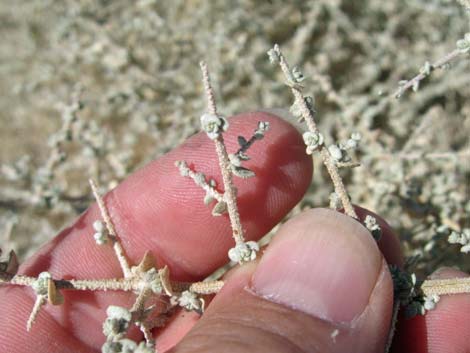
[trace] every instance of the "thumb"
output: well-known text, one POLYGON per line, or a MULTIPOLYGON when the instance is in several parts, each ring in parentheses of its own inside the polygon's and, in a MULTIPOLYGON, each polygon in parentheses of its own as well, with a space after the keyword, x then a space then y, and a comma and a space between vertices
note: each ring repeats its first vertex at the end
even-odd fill
POLYGON ((215 298, 204 315, 172 352, 320 352, 383 352, 388 333, 393 299, 393 287, 387 266, 375 242, 366 229, 356 221, 342 214, 327 209, 315 209, 303 213, 283 225, 258 264, 245 265, 230 274, 223 289, 215 298))

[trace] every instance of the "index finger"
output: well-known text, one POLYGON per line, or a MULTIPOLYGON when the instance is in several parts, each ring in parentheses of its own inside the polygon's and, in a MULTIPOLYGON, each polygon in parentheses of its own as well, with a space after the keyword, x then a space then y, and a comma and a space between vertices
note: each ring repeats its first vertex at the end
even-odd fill
MULTIPOLYGON (((213 217, 210 208, 205 207, 202 201, 204 192, 189 179, 180 176, 173 162, 183 159, 222 185, 217 160, 212 141, 204 134, 197 134, 181 146, 133 174, 115 189, 106 195, 105 202, 127 255, 132 263, 138 263, 145 251, 150 250, 155 254, 159 265, 168 264, 173 280, 196 280, 202 278, 227 261, 227 250, 234 245, 227 216, 213 217)), ((247 180, 237 179, 238 199, 242 222, 248 239, 258 239, 277 223, 300 199, 309 185, 312 171, 312 161, 304 152, 304 145, 300 135, 292 126, 275 116, 265 113, 250 113, 237 116, 229 120, 231 126, 225 138, 228 151, 237 150, 237 135, 250 136, 258 121, 269 121, 271 128, 265 138, 250 149, 251 160, 245 164, 256 173, 256 177, 247 180)), ((92 223, 101 217, 97 208, 94 204, 77 221, 44 247, 31 259, 20 268, 22 273, 36 275, 43 271, 48 271, 56 278, 81 278, 92 279, 122 277, 121 270, 110 246, 98 247, 94 241, 92 223)), ((105 315, 104 311, 97 312, 96 308, 125 302, 128 307, 129 298, 126 294, 94 293, 77 293, 65 292, 66 307, 46 307, 48 319, 53 319, 62 327, 70 331, 72 335, 92 347, 99 347, 102 343, 101 325, 105 315)), ((21 316, 26 323, 30 308, 16 308, 5 303, 13 303, 18 300, 15 296, 28 296, 32 306, 33 298, 31 292, 23 288, 8 291, 2 288, 2 294, 6 299, 0 303, 3 327, 2 333, 10 340, 16 340, 17 330, 7 325, 8 317, 15 316, 15 323, 21 316)), ((42 342, 45 337, 35 337, 42 342)), ((18 342, 22 341, 20 333, 18 342)))

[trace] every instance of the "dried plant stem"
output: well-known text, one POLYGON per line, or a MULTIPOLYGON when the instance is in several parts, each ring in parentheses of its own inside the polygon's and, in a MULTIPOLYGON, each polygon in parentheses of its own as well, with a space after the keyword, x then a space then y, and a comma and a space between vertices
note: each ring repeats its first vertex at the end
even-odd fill
MULTIPOLYGON (((236 189, 233 182, 233 176, 229 158, 225 146, 222 134, 221 134, 214 140, 224 186, 224 201, 226 202, 234 239, 236 244, 244 243, 245 239, 237 204, 236 189)), ((207 64, 201 61, 200 65, 202 72, 204 88, 208 103, 207 105, 209 113, 217 116, 217 111, 214 97, 214 93, 211 84, 207 64)))
POLYGON ((149 297, 152 293, 151 287, 145 286, 147 287, 142 288, 139 293, 131 309, 131 313, 133 314, 133 320, 139 328, 143 334, 146 342, 148 346, 155 347, 155 340, 152 336, 150 329, 145 321, 145 303, 149 297))
POLYGON ((351 168, 349 169, 360 167, 362 163, 353 161, 351 162, 337 162, 336 164, 338 168, 351 168))
POLYGON ((225 196, 220 193, 213 187, 210 184, 206 183, 200 183, 196 180, 198 180, 198 176, 196 172, 191 169, 192 168, 186 167, 188 168, 184 168, 184 170, 191 179, 205 191, 209 195, 219 202, 224 201, 225 201, 224 197, 225 196))
POLYGON ((466 293, 470 293, 470 277, 465 278, 441 279, 430 280, 423 281, 421 288, 426 296, 439 295, 444 295, 466 293))
POLYGON ((148 298, 152 292, 150 288, 151 287, 143 287, 145 288, 141 289, 131 309, 131 313, 132 312, 140 313, 139 316, 143 311, 145 307, 145 303, 148 298))
MULTIPOLYGON (((310 132, 314 133, 318 133, 318 128, 314 118, 314 115, 312 111, 308 106, 301 92, 300 86, 289 83, 292 82, 292 74, 289 66, 279 47, 276 45, 274 49, 278 55, 280 67, 286 78, 290 87, 296 103, 300 108, 301 116, 305 121, 310 132)), ((336 164, 329 152, 322 144, 319 149, 324 164, 332 180, 336 194, 339 196, 346 214, 354 218, 358 218, 344 185, 336 164)))
POLYGON ((92 191, 97 203, 101 213, 101 215, 108 231, 110 237, 113 242, 113 247, 117 258, 119 262, 125 278, 131 277, 132 275, 128 261, 123 248, 121 244, 118 240, 116 232, 108 211, 104 203, 103 199, 99 193, 96 184, 91 178, 89 181, 92 191))
POLYGON ((339 197, 341 201, 346 214, 353 218, 357 219, 358 217, 350 200, 341 177, 340 177, 338 169, 334 161, 326 148, 321 147, 320 152, 323 159, 323 162, 332 180, 334 187, 335 191, 339 197))
POLYGON ((36 298, 34 305, 27 322, 26 328, 28 332, 30 331, 38 315, 40 310, 47 302, 47 297, 43 295, 38 295, 36 298))
MULTIPOLYGON (((32 288, 37 295, 33 308, 27 323, 27 330, 30 330, 41 308, 48 301, 55 306, 63 303, 63 297, 59 291, 64 290, 105 291, 109 290, 133 292, 138 295, 131 309, 132 321, 138 326, 145 336, 147 345, 152 347, 156 346, 150 331, 153 326, 148 326, 152 323, 146 321, 147 314, 145 304, 148 298, 153 295, 169 297, 173 300, 189 290, 193 295, 214 294, 220 291, 223 285, 221 281, 194 283, 172 283, 169 276, 169 271, 167 265, 156 273, 155 261, 151 253, 147 251, 138 265, 131 267, 117 236, 115 229, 103 199, 99 193, 96 184, 90 179, 90 184, 107 231, 106 237, 112 240, 114 249, 125 278, 112 279, 78 280, 74 279, 68 280, 60 279, 54 280, 48 272, 41 273, 37 278, 23 275, 16 275, 16 258, 14 253, 10 254, 7 266, 3 266, 0 272, 0 284, 5 283, 10 285, 27 286, 32 288), (47 280, 47 287, 45 287, 45 280, 47 280), (158 277, 154 278, 157 273, 158 277)), ((199 303, 205 302, 200 298, 199 303)))
MULTIPOLYGON (((406 91, 414 86, 429 76, 429 73, 421 72, 411 79, 407 81, 404 85, 397 89, 392 95, 396 98, 400 98, 406 91)), ((442 68, 451 61, 458 57, 461 53, 460 49, 456 49, 431 64, 430 69, 432 71, 438 68, 442 68)))
POLYGON ((153 347, 155 347, 155 340, 152 335, 151 329, 147 323, 146 323, 143 322, 138 324, 140 330, 144 336, 144 338, 148 346, 153 347))
POLYGON ((388 160, 388 159, 411 160, 420 160, 424 159, 430 161, 443 159, 448 160, 456 160, 470 157, 470 150, 464 150, 462 151, 448 151, 438 152, 422 153, 418 152, 404 153, 396 153, 398 154, 389 153, 373 154, 369 156, 364 156, 363 159, 372 160, 379 159, 383 159, 388 160))
MULTIPOLYGON (((53 280, 57 289, 88 291, 125 291, 140 292, 142 289, 142 283, 139 278, 110 279, 78 280, 74 279, 70 280, 65 280, 61 279, 57 280, 53 280)), ((208 281, 206 282, 197 282, 193 283, 179 282, 171 282, 172 287, 178 292, 183 291, 188 289, 197 294, 216 294, 223 286, 223 281, 208 281)), ((10 285, 31 286, 36 282, 37 278, 23 275, 11 275, 4 273, 0 273, 0 283, 9 283, 10 285)))
POLYGON ((236 194, 236 190, 233 181, 232 172, 227 152, 226 151, 222 135, 215 142, 216 150, 221 166, 221 170, 224 186, 224 199, 227 204, 227 209, 231 224, 233 236, 236 244, 244 243, 245 239, 243 230, 237 205, 236 194))
POLYGON ((135 291, 139 290, 140 285, 139 281, 136 281, 135 278, 125 279, 111 279, 89 280, 68 280, 70 281, 61 280, 56 284, 57 288, 63 287, 65 289, 85 290, 89 290, 94 291, 99 290, 108 291, 106 290, 119 291, 135 291))
POLYGON ((219 292, 222 288, 225 282, 221 281, 204 281, 202 282, 198 282, 191 284, 189 290, 192 292, 200 294, 211 294, 219 292))

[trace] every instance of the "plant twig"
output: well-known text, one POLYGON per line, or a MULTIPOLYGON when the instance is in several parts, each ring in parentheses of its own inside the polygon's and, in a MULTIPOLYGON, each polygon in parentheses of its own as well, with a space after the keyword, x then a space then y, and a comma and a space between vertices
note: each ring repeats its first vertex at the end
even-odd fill
POLYGON ((465 278, 439 279, 434 279, 426 280, 422 283, 421 288, 426 296, 439 295, 445 295, 465 293, 470 293, 470 277, 465 278))
POLYGON ((420 73, 411 79, 403 82, 403 84, 392 94, 396 98, 400 98, 405 92, 411 88, 416 91, 419 86, 420 82, 430 75, 431 72, 438 68, 442 68, 457 57, 462 54, 461 49, 456 49, 437 60, 431 64, 427 63, 427 66, 425 63, 425 70, 420 70, 420 73))
POLYGON ((180 170, 180 173, 185 176, 189 177, 193 180, 195 184, 201 187, 206 193, 208 195, 219 202, 225 202, 224 195, 218 192, 211 184, 206 182, 204 175, 196 172, 189 167, 186 162, 182 161, 178 161, 175 163, 180 170))
MULTIPOLYGON (((119 279, 86 279, 82 280, 74 279, 67 280, 63 279, 53 279, 54 282, 57 289, 66 290, 91 291, 125 291, 132 292, 139 291, 142 285, 140 281, 135 278, 121 278, 119 279)), ((196 282, 192 283, 171 281, 172 287, 178 292, 188 290, 198 294, 215 294, 223 287, 223 281, 210 281, 196 282)), ((12 285, 27 286, 32 287, 38 278, 24 275, 13 275, 2 272, 0 272, 0 284, 5 283, 12 285)))
POLYGON ((128 261, 123 248, 118 238, 113 224, 103 199, 99 193, 96 184, 91 178, 89 181, 92 191, 97 203, 101 213, 101 215, 108 231, 110 237, 113 242, 113 247, 117 258, 119 262, 125 278, 132 276, 128 261))
MULTIPOLYGON (((237 204, 236 191, 233 181, 233 176, 230 161, 225 146, 222 134, 219 134, 217 138, 214 141, 224 185, 224 199, 226 203, 232 229, 232 234, 236 244, 243 244, 245 241, 244 232, 241 223, 237 204)), ((207 104, 208 112, 213 115, 217 115, 217 110, 215 102, 214 93, 211 84, 207 65, 204 61, 200 62, 203 79, 204 88, 207 99, 207 104)))
MULTIPOLYGON (((301 117, 305 121, 309 131, 314 134, 319 134, 318 128, 315 121, 313 109, 309 107, 301 91, 301 86, 295 83, 292 72, 278 45, 275 45, 271 54, 275 56, 284 75, 287 80, 287 85, 290 87, 295 100, 295 104, 299 107, 301 117)), ((358 218, 350 199, 338 170, 337 165, 325 146, 321 142, 318 146, 324 164, 330 176, 334 186, 335 191, 339 197, 346 214, 354 218, 358 218)))
POLYGON ((38 295, 36 298, 35 302, 29 317, 27 321, 26 329, 29 333, 39 313, 41 308, 47 303, 47 297, 43 295, 38 295))

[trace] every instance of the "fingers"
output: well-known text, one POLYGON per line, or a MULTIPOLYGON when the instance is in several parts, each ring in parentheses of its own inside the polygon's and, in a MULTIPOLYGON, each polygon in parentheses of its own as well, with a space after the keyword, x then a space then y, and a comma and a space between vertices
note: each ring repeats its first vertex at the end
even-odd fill
MULTIPOLYGON (((393 232, 389 225, 381 217, 374 213, 358 206, 354 206, 359 219, 358 220, 363 223, 366 216, 371 216, 375 218, 380 226, 382 235, 380 239, 377 243, 381 252, 388 264, 393 264, 401 266, 403 263, 403 256, 400 249, 399 239, 393 232)), ((157 339, 159 344, 159 350, 164 351, 176 345, 190 330, 197 323, 198 315, 186 312, 181 312, 175 316, 169 324, 162 330, 158 331, 157 339)))
MULTIPOLYGON (((231 231, 227 216, 213 217, 210 208, 203 205, 204 191, 190 179, 182 177, 174 164, 176 160, 185 160, 196 169, 217 180, 219 188, 223 190, 217 158, 213 143, 204 133, 200 133, 178 148, 133 174, 114 190, 107 195, 106 202, 119 235, 130 258, 135 261, 140 260, 146 250, 152 250, 160 260, 170 266, 173 277, 189 280, 202 277, 225 262, 227 250, 232 246, 231 231)), ((254 144, 248 153, 253 158, 245 165, 258 173, 254 179, 235 179, 239 192, 238 199, 242 223, 249 238, 258 238, 277 223, 300 198, 309 184, 312 170, 311 161, 303 152, 303 145, 300 135, 288 124, 276 117, 265 113, 243 114, 230 120, 231 127, 226 137, 228 151, 237 151, 237 135, 251 136, 260 119, 271 122, 271 129, 262 141, 254 144)), ((29 272, 37 272, 46 269, 54 273, 75 276, 107 276, 120 274, 110 247, 98 247, 93 240, 91 224, 100 217, 97 208, 93 205, 76 224, 64 232, 28 265, 29 272), (44 264, 44 255, 49 259, 44 264), (94 264, 92 271, 90 263, 94 264)))
MULTIPOLYGON (((468 338, 470 330, 470 296, 467 294, 460 294, 456 295, 441 296, 436 308, 426 313, 426 316, 417 316, 411 319, 404 319, 399 322, 392 352, 415 353, 465 353, 470 352, 470 342, 468 338)), ((468 277, 469 275, 457 270, 445 268, 438 271, 431 276, 432 279, 459 278, 468 277)))
MULTIPOLYGON (((136 264, 148 249, 156 255, 159 265, 168 264, 173 279, 188 280, 201 279, 227 260, 227 251, 233 244, 229 222, 227 216, 213 217, 210 208, 203 206, 204 192, 189 179, 181 176, 173 163, 177 160, 185 160, 196 169, 215 179, 222 190, 223 188, 213 142, 202 133, 190 138, 185 144, 135 173, 106 196, 105 200, 118 234, 131 261, 136 264)), ((259 120, 270 122, 271 129, 262 141, 254 144, 247 154, 252 158, 245 165, 256 172, 257 177, 246 180, 236 179, 241 220, 249 239, 257 239, 278 222, 299 200, 310 183, 312 168, 311 159, 305 155, 301 137, 295 129, 277 117, 264 113, 252 113, 230 118, 231 127, 226 136, 227 149, 231 152, 238 150, 237 135, 251 136, 259 120)), ((101 217, 95 204, 80 217, 78 221, 45 246, 29 261, 21 267, 21 272, 32 276, 47 270, 56 278, 110 278, 122 275, 119 265, 110 246, 99 246, 94 242, 92 224, 101 217)), ((64 292, 66 305, 58 307, 46 307, 39 316, 37 324, 42 325, 53 319, 64 329, 87 345, 96 349, 104 342, 101 327, 105 314, 103 309, 111 304, 130 306, 134 296, 120 293, 80 293, 64 292)), ((11 326, 9 320, 14 317, 25 324, 34 299, 29 288, 0 288, 0 294, 4 300, 0 302, 1 335, 13 347, 20 347, 23 340, 23 326, 11 326), (31 304, 16 308, 14 304, 19 301, 31 304)), ((47 344, 47 338, 33 328, 27 339, 47 344)), ((49 336, 58 334, 57 330, 49 332, 49 336)))
POLYGON ((301 214, 283 225, 258 264, 238 270, 228 279, 224 288, 211 304, 206 313, 182 341, 171 352, 204 352, 208 351, 227 352, 383 352, 389 328, 393 298, 393 287, 388 268, 374 240, 362 225, 348 217, 333 211, 322 209, 314 209, 301 214))

